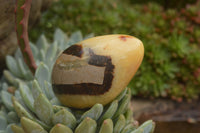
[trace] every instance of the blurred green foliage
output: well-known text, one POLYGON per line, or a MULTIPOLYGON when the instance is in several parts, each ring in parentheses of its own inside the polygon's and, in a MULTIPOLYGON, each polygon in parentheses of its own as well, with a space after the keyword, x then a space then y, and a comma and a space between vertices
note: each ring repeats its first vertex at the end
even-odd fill
POLYGON ((152 2, 144 4, 136 4, 131 1, 109 0, 59 0, 58 2, 54 3, 48 11, 44 13, 38 26, 31 31, 31 39, 33 40, 37 38, 42 31, 50 38, 52 38, 52 34, 56 27, 59 27, 66 32, 70 33, 80 29, 85 35, 92 32, 98 35, 119 33, 122 34, 129 34, 138 37, 143 41, 145 49, 145 54, 143 62, 139 70, 129 85, 132 89, 133 95, 148 97, 168 97, 180 101, 184 98, 189 100, 198 98, 200 93, 200 8, 200 2, 193 5, 186 5, 186 8, 176 9, 172 8, 166 9, 160 4, 152 2))

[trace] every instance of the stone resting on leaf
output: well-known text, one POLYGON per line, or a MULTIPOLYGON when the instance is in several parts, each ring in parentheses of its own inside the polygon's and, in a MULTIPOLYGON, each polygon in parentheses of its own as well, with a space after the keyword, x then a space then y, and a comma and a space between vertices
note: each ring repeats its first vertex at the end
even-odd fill
POLYGON ((93 106, 96 103, 100 103, 104 105, 108 103, 120 94, 126 87, 142 62, 144 51, 143 45, 141 41, 134 37, 125 35, 105 35, 88 39, 71 46, 62 52, 62 53, 57 59, 52 72, 52 83, 54 91, 58 98, 64 105, 77 108, 84 108, 93 106))
POLYGON ((132 112, 129 106, 131 95, 130 89, 125 88, 141 64, 144 52, 143 44, 140 40, 134 37, 126 35, 109 35, 96 37, 81 41, 82 36, 80 34, 72 35, 70 39, 66 39, 65 35, 62 31, 57 30, 54 35, 54 42, 50 46, 43 35, 39 40, 36 46, 32 44, 29 45, 27 29, 29 11, 31 0, 17 0, 16 14, 17 32, 18 41, 21 51, 17 51, 15 57, 7 56, 7 63, 9 71, 5 70, 3 79, 0 84, 2 107, 0 111, 0 119, 2 123, 0 127, 0 131, 8 133, 48 133, 112 133, 152 133, 154 129, 155 124, 150 120, 139 126, 132 117, 132 112), (24 59, 25 63, 21 60, 24 59))

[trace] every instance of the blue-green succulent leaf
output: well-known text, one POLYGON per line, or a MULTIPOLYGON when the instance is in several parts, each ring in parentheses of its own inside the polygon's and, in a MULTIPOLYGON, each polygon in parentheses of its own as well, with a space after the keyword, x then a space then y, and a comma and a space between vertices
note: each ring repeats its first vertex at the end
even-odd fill
POLYGON ((38 53, 38 49, 37 48, 34 44, 30 42, 31 43, 29 43, 34 57, 37 57, 38 53))
POLYGON ((48 47, 48 45, 49 45, 45 36, 46 35, 41 35, 38 40, 37 39, 36 45, 39 50, 44 50, 45 54, 48 47))
POLYGON ((14 124, 9 124, 6 129, 6 131, 5 129, 6 133, 13 133, 12 128, 11 130, 11 126, 14 124))
POLYGON ((45 93, 44 90, 43 91, 39 85, 38 81, 37 80, 33 80, 32 84, 32 88, 31 91, 32 89, 33 98, 36 99, 40 94, 41 93, 45 93))
POLYGON ((84 113, 81 117, 80 121, 81 121, 87 117, 89 117, 93 119, 94 120, 98 120, 101 115, 103 111, 103 105, 101 104, 95 104, 92 108, 84 113))
POLYGON ((5 130, 7 126, 7 121, 6 117, 1 114, 0 115, 0 124, 1 122, 0 126, 0 130, 5 130))
POLYGON ((33 76, 31 72, 28 68, 26 64, 24 62, 22 58, 17 58, 19 59, 15 59, 17 60, 17 64, 19 68, 20 73, 21 72, 23 79, 28 80, 32 80, 33 78, 33 76))
POLYGON ((17 78, 13 75, 12 74, 10 71, 5 70, 4 69, 3 74, 5 78, 8 82, 9 83, 15 86, 16 87, 18 87, 18 78, 17 78))
POLYGON ((130 133, 153 133, 153 131, 155 127, 155 125, 153 121, 151 120, 147 120, 149 121, 144 122, 142 125, 132 132, 130 133))
POLYGON ((33 112, 35 111, 34 106, 34 101, 30 88, 25 84, 20 83, 19 87, 21 96, 22 96, 24 102, 29 109, 33 112))
POLYGON ((6 91, 3 90, 1 93, 2 102, 3 102, 7 109, 12 110, 14 110, 11 98, 12 98, 12 95, 6 91))
POLYGON ((8 123, 18 123, 19 121, 19 117, 18 117, 16 112, 12 111, 8 113, 7 117, 8 123))
POLYGON ((74 43, 76 43, 83 40, 82 33, 79 31, 74 32, 71 36, 70 39, 70 41, 72 41, 74 43))
POLYGON ((83 40, 88 39, 94 37, 94 33, 91 33, 87 35, 83 38, 83 40))
POLYGON ((22 73, 20 73, 19 68, 15 59, 16 58, 14 58, 11 56, 6 56, 6 64, 8 68, 14 75, 18 77, 22 77, 22 73))
POLYGON ((35 77, 38 82, 40 87, 45 95, 47 95, 47 93, 45 89, 45 85, 44 81, 50 81, 50 75, 48 67, 42 62, 41 62, 36 71, 35 76, 35 77))
POLYGON ((58 48, 57 50, 57 42, 53 42, 55 43, 51 44, 47 51, 46 55, 45 64, 47 64, 48 67, 49 65, 50 69, 54 64, 55 61, 54 60, 56 56, 58 48))
POLYGON ((51 125, 52 123, 52 117, 54 113, 53 111, 53 107, 51 103, 49 101, 44 94, 41 93, 35 100, 34 103, 35 112, 38 117, 39 118, 44 122, 46 123, 44 124, 51 125))

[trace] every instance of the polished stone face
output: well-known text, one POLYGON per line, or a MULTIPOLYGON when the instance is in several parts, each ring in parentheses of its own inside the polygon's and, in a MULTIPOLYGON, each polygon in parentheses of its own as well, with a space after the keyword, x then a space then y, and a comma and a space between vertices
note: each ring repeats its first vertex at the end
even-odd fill
POLYGON ((131 36, 123 35, 107 35, 105 36, 101 36, 88 39, 73 45, 64 51, 62 53, 58 58, 54 66, 52 74, 52 83, 54 91, 56 95, 63 105, 79 108, 85 108, 93 106, 96 103, 106 104, 113 100, 128 84, 137 70, 141 63, 143 58, 144 50, 142 42, 136 38, 131 36))

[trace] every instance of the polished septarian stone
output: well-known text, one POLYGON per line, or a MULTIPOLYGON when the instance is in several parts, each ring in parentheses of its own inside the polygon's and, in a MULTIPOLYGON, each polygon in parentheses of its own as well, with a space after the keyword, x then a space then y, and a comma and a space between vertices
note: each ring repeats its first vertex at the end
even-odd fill
POLYGON ((124 90, 136 72, 142 61, 144 53, 144 48, 142 42, 138 39, 132 36, 124 35, 106 35, 92 38, 85 40, 73 45, 65 50, 57 59, 52 72, 52 83, 54 91, 56 95, 61 102, 64 105, 76 108, 85 108, 90 107, 97 103, 100 103, 104 105, 110 102, 124 90))

